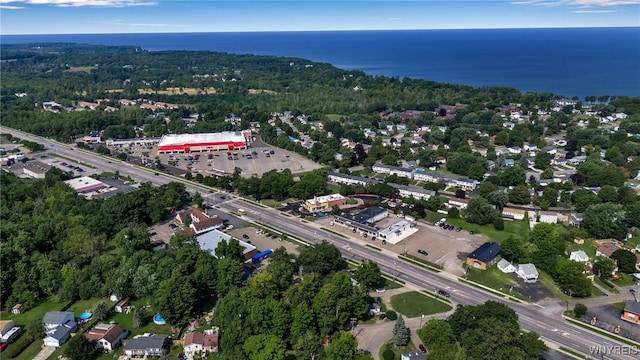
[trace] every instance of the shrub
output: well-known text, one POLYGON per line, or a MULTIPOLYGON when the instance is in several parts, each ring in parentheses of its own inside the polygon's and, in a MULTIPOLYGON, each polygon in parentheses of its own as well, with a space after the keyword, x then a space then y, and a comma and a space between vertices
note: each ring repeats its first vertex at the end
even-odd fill
POLYGON ((448 215, 453 218, 458 218, 460 214, 459 210, 457 208, 453 207, 448 210, 448 215))
POLYGON ((397 318, 397 314, 396 312, 392 310, 388 310, 386 313, 386 317, 390 320, 396 320, 397 318))
POLYGON ((501 218, 496 218, 493 223, 494 229, 501 231, 504 230, 504 220, 501 218))
POLYGON ((383 351, 382 355, 382 359, 385 360, 393 360, 395 359, 395 355, 393 351, 391 349, 387 348, 383 351))
POLYGON ((574 316, 579 319, 581 317, 586 313, 588 309, 587 308, 584 304, 578 303, 574 306, 574 316))

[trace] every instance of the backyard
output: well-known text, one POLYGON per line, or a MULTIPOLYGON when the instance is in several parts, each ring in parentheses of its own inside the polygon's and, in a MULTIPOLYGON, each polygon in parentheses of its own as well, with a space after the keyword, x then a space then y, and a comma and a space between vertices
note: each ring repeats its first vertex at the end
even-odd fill
POLYGON ((384 359, 383 353, 388 350, 394 353, 395 356, 394 359, 399 360, 401 359, 402 354, 413 352, 417 350, 416 346, 411 341, 405 346, 397 347, 394 345, 392 340, 390 340, 381 347, 380 350, 379 358, 384 359))
POLYGON ((526 239, 529 233, 529 223, 526 221, 510 221, 508 220, 504 221, 504 231, 497 230, 491 225, 481 225, 468 223, 463 218, 447 218, 447 223, 448 223, 456 227, 462 227, 463 230, 478 234, 486 235, 491 240, 501 243, 512 235, 517 238, 526 239))

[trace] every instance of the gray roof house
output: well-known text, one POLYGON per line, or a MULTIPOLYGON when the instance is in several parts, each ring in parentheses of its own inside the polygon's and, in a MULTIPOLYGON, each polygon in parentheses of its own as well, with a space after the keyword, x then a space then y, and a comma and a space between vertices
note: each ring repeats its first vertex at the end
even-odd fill
POLYGON ((413 351, 415 352, 412 352, 404 354, 401 355, 401 360, 426 360, 426 354, 422 353, 418 351, 413 351))
POLYGON ((517 266, 516 270, 516 274, 521 278, 527 283, 533 283, 537 282, 539 274, 534 264, 529 263, 527 264, 521 264, 517 266))
POLYGON ((45 346, 58 347, 60 346, 70 338, 71 333, 77 331, 77 326, 73 312, 52 311, 46 313, 42 321, 46 335, 43 341, 45 346))
POLYGON ((130 356, 161 356, 165 350, 169 350, 171 341, 168 335, 162 335, 154 334, 152 335, 148 335, 128 340, 124 346, 124 354, 130 356))

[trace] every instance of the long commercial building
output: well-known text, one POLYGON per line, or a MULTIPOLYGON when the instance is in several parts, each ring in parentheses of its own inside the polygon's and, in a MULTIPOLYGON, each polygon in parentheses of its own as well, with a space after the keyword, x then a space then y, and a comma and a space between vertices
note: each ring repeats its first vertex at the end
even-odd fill
POLYGON ((172 134, 163 136, 158 145, 158 153, 181 153, 200 152, 225 150, 240 150, 248 148, 249 144, 244 133, 239 131, 227 131, 229 132, 190 134, 172 134))

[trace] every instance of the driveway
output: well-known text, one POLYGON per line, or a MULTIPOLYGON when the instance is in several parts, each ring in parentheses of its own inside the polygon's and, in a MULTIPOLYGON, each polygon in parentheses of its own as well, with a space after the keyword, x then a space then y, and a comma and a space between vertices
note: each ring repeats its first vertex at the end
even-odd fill
POLYGON ((32 359, 35 360, 46 360, 50 355, 51 357, 52 353, 56 350, 54 347, 50 347, 46 346, 48 347, 43 347, 41 351, 32 359))

